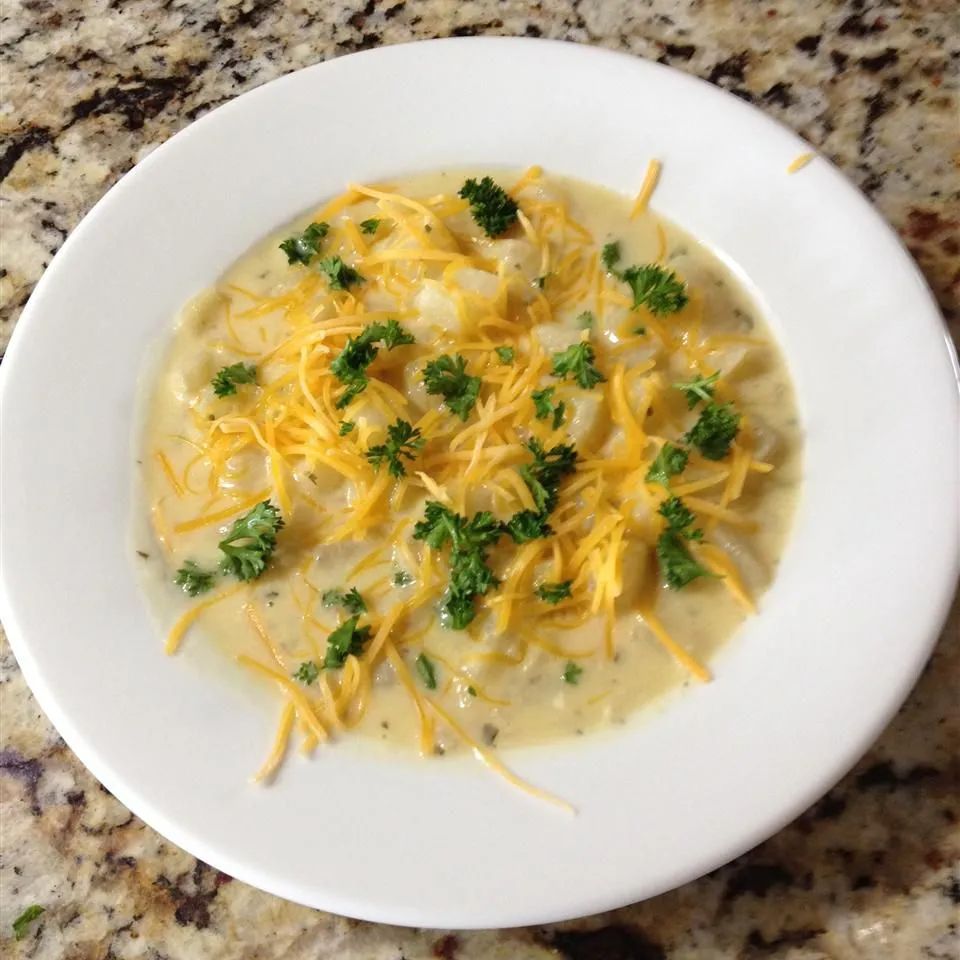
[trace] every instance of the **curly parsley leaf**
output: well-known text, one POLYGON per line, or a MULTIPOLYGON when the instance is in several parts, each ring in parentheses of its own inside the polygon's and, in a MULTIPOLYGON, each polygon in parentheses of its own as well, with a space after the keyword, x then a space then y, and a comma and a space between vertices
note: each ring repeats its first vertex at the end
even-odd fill
POLYGON ((414 538, 425 542, 433 549, 440 549, 450 544, 450 581, 443 610, 446 619, 453 629, 463 629, 475 618, 474 597, 486 594, 492 588, 498 585, 499 581, 488 566, 486 548, 496 543, 503 532, 502 526, 491 513, 485 511, 477 513, 470 519, 455 513, 436 501, 428 501, 425 506, 424 518, 414 526, 414 538))
POLYGON ((571 346, 562 352, 554 353, 552 359, 552 375, 564 379, 571 375, 582 388, 589 389, 606 379, 594 365, 595 354, 592 346, 584 341, 571 346))
POLYGON ((394 586, 401 588, 405 587, 414 582, 414 577, 406 571, 402 570, 398 570, 394 575, 392 581, 394 586))
POLYGON ((679 497, 670 496, 661 503, 658 512, 667 522, 667 526, 688 540, 701 540, 703 536, 703 531, 699 529, 690 529, 696 521, 696 516, 682 501, 679 497))
POLYGON ((406 421, 400 419, 387 427, 387 439, 385 443, 371 446, 366 452, 366 459, 377 469, 386 461, 391 475, 399 479, 407 474, 401 458, 413 461, 425 442, 419 430, 406 421))
POLYGON ((722 460, 729 452, 730 446, 738 433, 740 421, 740 415, 730 403, 721 404, 711 401, 702 410, 698 419, 694 425, 684 436, 684 441, 695 446, 704 457, 711 460, 722 460))
POLYGON ((376 338, 380 340, 387 349, 391 350, 401 346, 415 343, 415 337, 408 331, 395 319, 391 318, 382 324, 373 324, 372 327, 375 332, 376 338))
POLYGON ((280 249, 285 253, 289 264, 299 263, 307 266, 315 256, 319 253, 320 247, 329 230, 329 225, 324 222, 314 222, 307 226, 300 234, 296 234, 286 239, 279 244, 280 249))
POLYGON ((683 537, 674 530, 668 528, 660 534, 656 546, 656 554, 663 577, 668 587, 675 590, 681 589, 697 578, 709 575, 709 571, 704 567, 690 554, 683 537))
POLYGON ((350 337, 340 354, 331 363, 330 370, 346 388, 335 404, 338 409, 342 409, 349 405, 368 385, 367 369, 379 353, 377 343, 382 342, 389 349, 416 342, 414 337, 399 324, 394 318, 384 323, 376 323, 369 325, 356 337, 350 337))
POLYGON ((331 290, 346 290, 350 287, 364 282, 365 278, 354 268, 345 263, 339 255, 321 259, 317 264, 318 269, 326 277, 331 290))
POLYGON ((671 271, 652 263, 641 266, 633 266, 625 270, 618 276, 630 286, 633 296, 633 309, 645 306, 654 316, 662 316, 677 312, 685 307, 688 301, 686 290, 686 284, 671 271))
POLYGON ((480 377, 469 375, 466 371, 466 360, 459 354, 452 356, 445 354, 426 364, 423 371, 423 380, 428 394, 442 396, 448 408, 465 422, 478 399, 481 383, 480 377))
POLYGON ((559 494, 559 484, 564 478, 575 470, 577 458, 576 450, 572 444, 558 444, 546 450, 538 439, 533 438, 525 444, 534 457, 533 463, 521 465, 518 471, 530 490, 538 509, 542 512, 553 512, 559 494))
POLYGON ((338 669, 343 667, 348 655, 360 656, 372 630, 369 626, 358 627, 359 615, 354 615, 340 625, 329 635, 323 663, 325 669, 338 669))
POLYGON ((572 580, 552 583, 543 583, 536 587, 535 593, 538 598, 550 604, 554 605, 572 596, 571 590, 572 580))
POLYGON ((432 661, 423 653, 420 653, 415 660, 415 665, 418 673, 427 689, 434 690, 437 688, 436 668, 432 661))
POLYGON ((515 351, 513 347, 509 346, 501 346, 496 348, 496 353, 502 365, 509 365, 513 363, 515 359, 515 351))
POLYGON ((360 222, 359 227, 362 233, 367 235, 371 235, 375 234, 381 224, 382 220, 378 218, 369 218, 360 222))
POLYGON ((715 576, 691 555, 686 541, 702 539, 702 530, 691 529, 696 520, 695 516, 678 497, 670 497, 661 504, 659 511, 666 521, 667 526, 659 536, 656 545, 656 554, 662 575, 668 587, 675 590, 681 589, 697 578, 715 576))
POLYGON ((548 521, 548 514, 543 513, 533 510, 526 509, 515 513, 504 525, 505 532, 518 544, 525 543, 537 539, 548 537, 553 533, 548 521))
POLYGON ((472 217, 489 238, 501 235, 516 222, 519 209, 517 203, 497 184, 488 175, 478 182, 474 179, 468 179, 461 188, 458 195, 469 203, 472 217))
POLYGON ((584 669, 572 661, 568 661, 561 676, 562 681, 568 684, 576 685, 579 681, 584 669))
POLYGON ((706 377, 698 376, 689 381, 672 383, 673 387, 684 392, 686 398, 688 409, 693 409, 701 400, 709 403, 713 397, 716 383, 720 375, 720 370, 706 377))
POLYGON ((621 258, 621 251, 619 241, 613 241, 604 245, 601 252, 601 262, 607 271, 616 275, 617 273, 617 265, 621 258))
POLYGON ((350 614, 355 615, 366 612, 367 608, 366 604, 355 585, 346 592, 334 589, 327 590, 322 595, 322 603, 326 607, 340 606, 350 614))
POLYGON ((211 382, 216 397, 223 397, 236 394, 238 384, 256 384, 256 366, 252 364, 245 364, 239 361, 238 363, 221 368, 214 377, 211 382))
POLYGON ((667 441, 662 445, 645 476, 645 483, 658 483, 668 488, 670 478, 683 472, 686 467, 688 459, 688 451, 667 441))
POLYGON ((292 675, 294 679, 306 685, 311 685, 317 680, 320 671, 318 665, 313 661, 303 661, 292 675))
POLYGON ((187 560, 182 567, 178 569, 174 581, 176 585, 181 587, 189 596, 194 597, 210 590, 214 584, 215 572, 203 570, 192 560, 187 560))
POLYGON ((341 421, 338 432, 340 437, 346 436, 352 432, 356 426, 353 421, 341 421))
POLYGON ((285 526, 280 511, 267 499, 258 504, 246 514, 235 521, 218 545, 222 555, 221 568, 224 573, 233 575, 244 582, 258 578, 265 570, 276 547, 278 532, 285 526))
POLYGON ((12 927, 15 941, 21 941, 26 935, 30 925, 45 912, 45 908, 36 904, 28 906, 13 922, 12 927))

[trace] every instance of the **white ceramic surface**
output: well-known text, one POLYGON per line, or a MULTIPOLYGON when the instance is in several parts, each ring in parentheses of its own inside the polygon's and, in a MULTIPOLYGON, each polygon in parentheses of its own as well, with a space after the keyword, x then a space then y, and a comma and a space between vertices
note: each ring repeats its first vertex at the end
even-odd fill
POLYGON ((40 703, 80 759, 129 807, 168 838, 227 873, 290 899, 352 916, 412 925, 468 927, 535 923, 592 912, 656 894, 740 854, 798 814, 844 773, 878 734, 914 683, 942 622, 957 575, 960 418, 954 361, 929 291, 896 237, 861 196, 822 158, 792 177, 785 168, 806 146, 794 135, 734 97, 668 68, 600 50, 536 40, 464 39, 385 48, 332 61, 277 80, 211 113, 153 153, 110 191, 69 238, 35 289, 2 368, 0 504, 3 620, 21 666, 40 703), (618 732, 505 756, 521 774, 575 803, 575 819, 513 791, 466 757, 418 763, 349 741, 288 765, 274 786, 262 790, 247 783, 271 736, 257 697, 241 684, 211 683, 199 652, 168 660, 138 587, 128 535, 133 478, 133 412, 138 374, 179 307, 266 232, 352 181, 451 165, 543 166, 633 194, 651 156, 665 163, 653 206, 716 249, 753 288, 788 356, 806 426, 806 479, 793 536, 761 611, 714 662, 716 681, 671 698, 662 709, 618 732))

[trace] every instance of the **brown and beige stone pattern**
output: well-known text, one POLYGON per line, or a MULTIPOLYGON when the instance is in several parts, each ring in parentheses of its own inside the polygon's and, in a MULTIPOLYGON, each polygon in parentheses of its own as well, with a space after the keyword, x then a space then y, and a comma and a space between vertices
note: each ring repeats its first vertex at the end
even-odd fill
MULTIPOLYGON (((119 177, 170 135, 220 103, 290 70, 372 46, 438 36, 482 34, 544 36, 624 50, 706 78, 790 125, 833 160, 897 228, 938 298, 955 338, 960 334, 960 9, 955 0, 442 0, 195 0, 3 0, 0 20, 0 351, 41 273, 69 231, 119 177)), ((960 605, 956 604, 937 651, 907 704, 856 769, 790 827, 735 862, 672 893, 609 914, 547 928, 481 932, 406 930, 352 921, 286 903, 223 875, 166 842, 122 807, 73 757, 34 702, 5 640, 0 648, 0 955, 41 960, 300 960, 715 960, 949 960, 960 955, 960 710, 960 605), (11 921, 31 902, 47 908, 21 942, 11 940, 11 921)))

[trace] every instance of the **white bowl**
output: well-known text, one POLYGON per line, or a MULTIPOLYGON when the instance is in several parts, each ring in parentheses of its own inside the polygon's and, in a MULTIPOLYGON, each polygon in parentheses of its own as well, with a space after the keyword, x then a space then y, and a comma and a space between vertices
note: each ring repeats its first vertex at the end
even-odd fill
POLYGON ((956 579, 958 543, 958 396, 951 350, 929 291, 897 239, 865 200, 822 158, 792 177, 785 168, 806 146, 797 137, 734 97, 668 68, 596 49, 541 41, 469 38, 390 47, 339 59, 281 78, 213 112, 158 149, 110 191, 69 238, 35 289, 2 369, 2 614, 18 660, 41 705, 77 755, 118 798, 165 836, 221 870, 286 898, 352 916, 409 925, 480 927, 543 922, 601 910, 653 895, 716 867, 776 831, 832 785, 870 744, 903 700, 932 648, 956 579), (653 205, 716 250, 753 289, 788 358, 806 427, 805 479, 794 531, 763 609, 715 659, 716 681, 670 698, 662 708, 614 733, 508 755, 514 769, 577 805, 574 819, 513 791, 467 758, 420 762, 345 740, 307 762, 295 759, 269 789, 247 783, 271 736, 269 719, 246 686, 212 681, 201 641, 169 660, 138 588, 128 530, 134 470, 132 439, 138 375, 180 306, 264 234, 346 184, 447 165, 540 165, 633 194, 651 156, 665 165, 653 205))

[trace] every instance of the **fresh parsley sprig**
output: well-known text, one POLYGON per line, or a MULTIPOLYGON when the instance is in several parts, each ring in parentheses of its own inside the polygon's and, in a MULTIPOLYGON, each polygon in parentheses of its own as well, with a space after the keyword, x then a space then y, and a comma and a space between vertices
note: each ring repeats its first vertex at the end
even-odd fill
POLYGON ((469 202, 471 215, 487 236, 492 238, 501 235, 517 221, 519 209, 517 203, 497 184, 487 175, 479 181, 468 179, 461 188, 458 195, 469 202))
POLYGON ((299 263, 307 266, 319 252, 323 241, 329 231, 329 224, 325 222, 312 222, 301 232, 286 239, 279 244, 280 249, 285 253, 289 264, 299 263))
POLYGON ((607 243, 602 249, 601 261, 608 272, 629 286, 633 295, 633 310, 643 306, 656 316, 662 316, 677 312, 685 307, 689 299, 686 290, 686 284, 672 271, 657 264, 634 265, 621 271, 618 266, 621 259, 621 249, 618 240, 607 243))
POLYGON ((645 483, 658 483, 668 489, 670 478, 683 472, 687 464, 688 458, 688 451, 668 441, 661 446, 645 477, 645 483))
POLYGON ((684 436, 684 441, 696 447, 703 457, 712 460, 721 460, 729 453, 730 447, 739 430, 741 416, 730 403, 721 404, 711 401, 704 406, 696 423, 684 436))
POLYGON ((359 616, 355 615, 342 623, 328 636, 323 665, 324 669, 338 669, 344 666, 347 656, 351 655, 359 656, 370 637, 372 631, 370 625, 358 626, 359 616))
POLYGON ((575 470, 577 455, 573 445, 557 444, 547 451, 538 439, 532 438, 526 445, 534 458, 532 463, 519 466, 518 471, 530 491, 536 505, 536 510, 525 509, 514 514, 504 525, 504 530, 518 544, 551 535, 552 530, 549 524, 549 515, 556 506, 561 481, 575 470))
POLYGON ((687 545, 687 541, 701 540, 703 536, 702 530, 692 528, 697 518, 678 497, 672 496, 663 501, 658 511, 666 522, 666 526, 659 536, 656 545, 656 554, 662 575, 668 587, 675 590, 681 589, 697 578, 715 576, 692 556, 687 545))
POLYGON ((416 339, 393 318, 384 323, 376 323, 369 325, 356 337, 349 337, 343 349, 330 365, 330 370, 346 388, 336 402, 336 408, 342 409, 349 405, 357 396, 365 390, 369 382, 367 369, 376 357, 379 351, 377 344, 382 342, 387 349, 394 349, 400 346, 414 343, 416 339))
POLYGON ((186 560, 183 565, 177 570, 174 583, 182 588, 191 598, 210 590, 213 586, 216 575, 214 571, 203 570, 194 560, 186 560))
POLYGON ((366 280, 356 269, 345 263, 339 255, 335 255, 320 260, 317 264, 318 269, 326 277, 331 290, 345 291, 351 287, 362 283, 366 280))
POLYGON ((491 513, 485 511, 477 513, 469 519, 452 511, 436 501, 428 501, 425 506, 424 518, 414 526, 414 538, 437 550, 449 545, 450 581, 443 609, 444 617, 453 629, 464 629, 475 617, 474 599, 498 585, 499 581, 487 564, 487 548, 497 542, 503 532, 502 526, 491 513))
POLYGON ((713 399, 716 383, 720 375, 720 370, 708 376, 697 376, 688 381, 674 382, 673 387, 685 393, 688 409, 692 409, 701 401, 709 402, 713 399))
POLYGON ((324 607, 341 607, 353 616, 367 611, 367 605, 358 590, 355 586, 346 591, 331 589, 324 591, 321 598, 324 607))
POLYGON ((365 457, 377 470, 385 461, 391 475, 399 479, 407 474, 401 458, 413 461, 425 442, 419 429, 415 428, 407 421, 399 419, 387 427, 387 439, 385 443, 373 445, 366 452, 365 457))
POLYGON ((564 351, 552 354, 552 374, 564 380, 570 375, 583 389, 589 389, 606 379, 594 365, 595 353, 593 347, 588 343, 584 341, 572 345, 564 351))
POLYGON ((552 429, 558 429, 563 422, 565 411, 565 404, 562 400, 555 404, 553 401, 554 387, 549 387, 544 389, 532 392, 531 397, 535 407, 536 418, 542 420, 552 418, 552 429))
POLYGON ((480 377, 468 374, 466 361, 460 353, 453 356, 445 354, 426 364, 423 370, 423 380, 428 394, 442 396, 448 408, 465 422, 478 399, 481 383, 480 377))
POLYGON ((256 375, 257 369, 255 365, 238 362, 238 363, 221 368, 214 377, 211 382, 215 395, 220 398, 236 394, 238 384, 256 384, 256 375))
POLYGON ((235 521, 218 545, 222 554, 221 569, 224 573, 233 575, 244 582, 258 578, 265 570, 276 548, 277 534, 285 525, 279 510, 267 499, 258 504, 247 513, 235 521))

